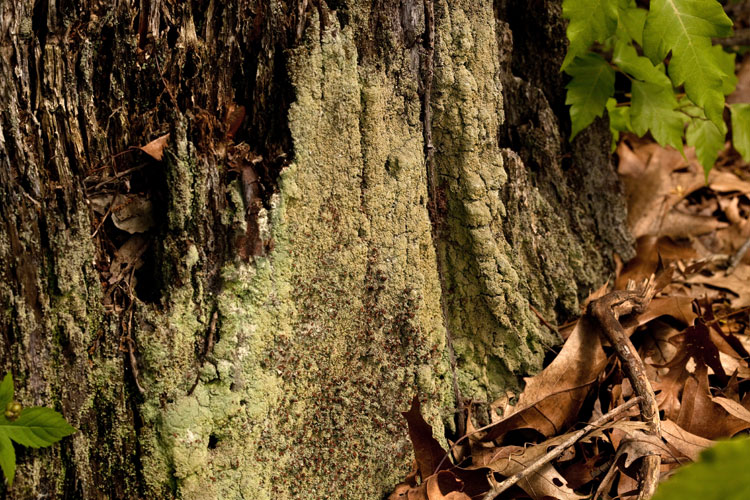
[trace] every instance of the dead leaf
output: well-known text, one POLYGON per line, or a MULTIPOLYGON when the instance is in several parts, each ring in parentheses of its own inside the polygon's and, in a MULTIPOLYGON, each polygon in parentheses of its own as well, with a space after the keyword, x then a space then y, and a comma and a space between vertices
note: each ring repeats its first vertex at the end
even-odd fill
POLYGON ((471 500, 471 497, 462 492, 463 486, 463 482, 450 471, 442 471, 429 477, 420 485, 411 487, 406 484, 399 484, 388 498, 388 500, 471 500))
POLYGON ((721 171, 714 169, 709 173, 709 184, 710 188, 717 192, 739 192, 745 194, 750 194, 750 182, 744 181, 734 174, 727 171, 721 171))
POLYGON ((682 406, 678 417, 674 422, 687 431, 709 439, 715 439, 723 437, 730 437, 743 430, 750 428, 750 422, 736 417, 727 412, 722 405, 713 402, 709 390, 707 369, 698 367, 694 376, 690 376, 686 381, 682 397, 682 406))
POLYGON ((553 436, 576 421, 578 412, 588 392, 607 362, 602 347, 598 329, 588 317, 584 316, 578 322, 574 330, 555 359, 539 374, 526 380, 526 386, 512 414, 501 420, 489 430, 485 439, 491 441, 512 429, 527 428, 535 429, 546 436, 553 436))
POLYGON ((415 394, 409 412, 401 412, 408 422, 409 435, 415 452, 415 456, 422 480, 432 475, 437 471, 440 463, 440 470, 447 469, 452 466, 451 462, 446 457, 447 453, 433 436, 431 427, 423 418, 420 411, 420 403, 418 398, 415 394))
POLYGON ((735 297, 730 297, 730 302, 733 308, 738 309, 745 307, 750 306, 750 265, 744 264, 739 264, 731 275, 727 276, 723 273, 715 273, 711 276, 697 275, 690 278, 687 282, 709 285, 713 287, 720 288, 731 291, 735 297))
POLYGON ((658 436, 649 435, 641 431, 635 431, 621 440, 615 459, 615 461, 621 456, 626 457, 624 463, 625 468, 630 468, 634 461, 649 455, 661 454, 667 449, 665 445, 658 436))
POLYGON ((739 403, 730 399, 723 397, 712 397, 711 400, 715 403, 719 404, 723 408, 731 415, 746 422, 750 425, 750 411, 746 409, 739 403))
POLYGON ((696 215, 675 210, 671 210, 665 214, 658 229, 658 234, 664 236, 668 236, 676 238, 685 238, 707 234, 719 229, 729 227, 728 223, 717 220, 716 217, 696 215))
POLYGON ((112 221, 117 228, 132 234, 145 232, 152 228, 155 224, 153 209, 153 205, 150 198, 146 195, 134 194, 128 195, 118 195, 115 200, 112 206, 112 221))
POLYGON ((149 240, 140 234, 136 234, 128 239, 117 251, 109 269, 110 275, 108 282, 111 285, 121 280, 133 269, 138 269, 143 263, 141 258, 149 246, 149 240))
POLYGON ((171 133, 167 133, 150 142, 144 146, 140 147, 139 149, 153 158, 158 161, 162 161, 163 157, 163 151, 168 142, 171 133))
MULTIPOLYGON (((568 435, 554 437, 542 443, 523 447, 519 446, 509 446, 497 448, 493 459, 472 467, 486 467, 504 476, 508 477, 520 472, 546 454, 548 450, 568 439, 568 435)), ((562 500, 578 500, 586 497, 575 493, 568 485, 565 479, 555 468, 552 464, 548 463, 535 473, 530 475, 517 483, 525 492, 535 500, 550 497, 562 500)))
POLYGON ((112 204, 113 194, 102 194, 100 195, 92 196, 88 198, 90 204, 95 213, 99 215, 103 215, 107 213, 109 209, 112 204))
POLYGON ((665 441, 684 456, 694 461, 697 460, 701 452, 716 443, 715 441, 709 440, 691 433, 683 429, 670 419, 661 420, 661 426, 662 436, 665 441))
MULTIPOLYGON (((662 226, 666 215, 679 201, 692 192, 704 186, 704 175, 702 170, 694 159, 694 153, 688 153, 688 159, 693 160, 687 163, 679 152, 671 148, 651 147, 652 152, 645 167, 641 169, 635 167, 635 162, 630 159, 628 167, 620 170, 622 180, 625 186, 628 208, 628 227, 636 238, 647 235, 663 235, 662 226)), ((622 161, 623 157, 633 159, 626 152, 628 147, 622 143, 618 153, 622 161)))

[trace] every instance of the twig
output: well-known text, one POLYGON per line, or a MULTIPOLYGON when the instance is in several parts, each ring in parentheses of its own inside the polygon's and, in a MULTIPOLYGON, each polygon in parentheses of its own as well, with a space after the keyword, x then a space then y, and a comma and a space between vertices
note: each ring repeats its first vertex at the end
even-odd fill
POLYGON ((530 309, 531 309, 540 321, 541 322, 550 330, 554 333, 559 335, 559 333, 558 329, 544 318, 541 314, 533 305, 529 304, 530 309))
POLYGON ((544 466, 564 453, 567 448, 573 445, 586 435, 594 430, 599 428, 607 422, 618 418, 633 406, 641 402, 642 397, 636 397, 615 408, 578 431, 572 434, 564 441, 521 471, 499 483, 489 490, 482 499, 485 500, 491 500, 521 480, 535 473, 544 466))
MULTIPOLYGON (((588 314, 600 324, 603 333, 615 349, 618 357, 622 363, 636 395, 640 397, 640 409, 642 420, 648 424, 647 434, 661 437, 658 405, 654 392, 649 381, 642 361, 619 321, 620 316, 632 313, 641 313, 645 311, 655 292, 653 275, 637 289, 632 281, 628 283, 628 290, 612 292, 589 304, 588 314)), ((643 456, 641 471, 639 500, 647 500, 653 496, 659 479, 660 455, 643 456)))
POLYGON ((92 188, 88 189, 91 191, 98 191, 102 187, 107 184, 114 182, 127 175, 133 172, 140 170, 146 166, 146 162, 136 166, 125 170, 120 172, 116 172, 113 176, 106 179, 100 182, 92 188))

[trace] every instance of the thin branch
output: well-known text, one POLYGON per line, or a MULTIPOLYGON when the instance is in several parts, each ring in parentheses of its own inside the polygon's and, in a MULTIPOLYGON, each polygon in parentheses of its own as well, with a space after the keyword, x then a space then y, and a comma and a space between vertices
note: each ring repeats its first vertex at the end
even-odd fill
MULTIPOLYGON (((655 293, 654 279, 653 275, 637 289, 634 282, 629 282, 627 290, 612 292, 589 304, 588 312, 601 326, 602 332, 612 345, 624 367, 636 395, 641 397, 640 408, 642 420, 648 424, 647 434, 659 437, 661 436, 658 404, 653 390, 646 374, 644 365, 637 352, 619 321, 620 316, 634 313, 638 314, 645 311, 655 293)), ((652 498, 659 480, 660 455, 650 455, 642 458, 639 500, 646 500, 652 498)))
POLYGON ((566 449, 573 445, 586 435, 595 430, 601 427, 610 420, 616 420, 633 406, 641 402, 642 397, 636 397, 615 408, 578 431, 572 434, 564 441, 521 471, 499 483, 489 490, 482 499, 485 500, 491 500, 523 479, 535 473, 544 466, 563 454, 566 449))

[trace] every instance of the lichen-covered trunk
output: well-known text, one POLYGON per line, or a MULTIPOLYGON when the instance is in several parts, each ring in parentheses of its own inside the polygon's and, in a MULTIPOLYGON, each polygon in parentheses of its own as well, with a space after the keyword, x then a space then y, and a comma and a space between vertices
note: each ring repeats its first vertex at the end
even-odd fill
POLYGON ((21 402, 55 407, 80 431, 50 449, 17 450, 19 464, 13 488, 0 486, 1 498, 177 498, 190 499, 381 498, 408 469, 412 454, 401 412, 415 393, 423 399, 436 432, 456 433, 454 414, 469 400, 487 403, 539 367, 558 337, 539 318, 555 323, 577 312, 581 296, 608 277, 615 253, 628 258, 632 247, 623 227, 624 209, 610 160, 606 122, 598 122, 571 145, 559 65, 566 49, 559 1, 493 0, 191 0, 17 0, 0 2, 0 372, 13 372, 21 402))

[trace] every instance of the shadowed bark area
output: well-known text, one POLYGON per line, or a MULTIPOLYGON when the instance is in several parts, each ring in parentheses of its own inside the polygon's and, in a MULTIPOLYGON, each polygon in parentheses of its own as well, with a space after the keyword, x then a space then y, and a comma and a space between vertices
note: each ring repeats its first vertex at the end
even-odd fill
POLYGON ((121 2, 21 0, 0 5, 0 369, 13 372, 21 402, 55 407, 80 431, 50 449, 18 450, 18 468, 13 489, 0 489, 2 498, 380 498, 407 471, 412 456, 401 412, 417 391, 425 400, 434 428, 452 427, 455 409, 465 397, 489 400, 541 365, 546 348, 559 340, 539 322, 530 305, 551 321, 577 311, 579 297, 607 278, 614 251, 629 256, 630 242, 621 229, 625 213, 609 158, 607 128, 601 123, 567 146, 568 125, 557 68, 565 50, 559 2, 539 2, 532 8, 517 2, 423 0, 203 1, 130 0, 121 2), (165 135, 165 150, 137 149, 165 135))

